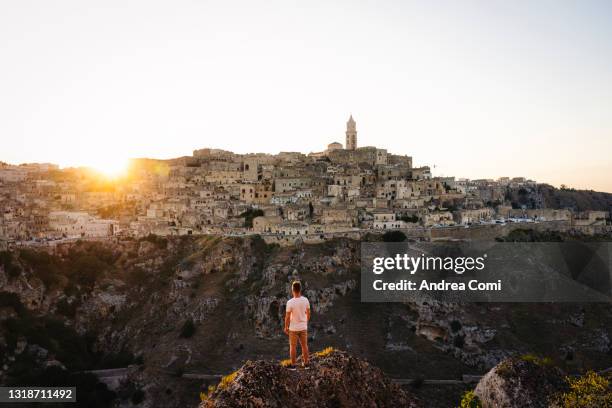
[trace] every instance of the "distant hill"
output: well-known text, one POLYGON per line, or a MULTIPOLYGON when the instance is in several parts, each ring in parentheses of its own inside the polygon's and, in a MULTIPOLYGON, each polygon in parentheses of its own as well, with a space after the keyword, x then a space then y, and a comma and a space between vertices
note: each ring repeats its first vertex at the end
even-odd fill
POLYGON ((598 192, 591 190, 579 190, 563 188, 559 189, 549 185, 544 184, 539 186, 539 191, 545 206, 551 208, 571 208, 577 211, 593 210, 610 211, 612 208, 612 193, 598 192))
POLYGON ((560 209, 569 208, 579 212, 589 210, 612 211, 612 193, 600 192, 589 190, 580 190, 564 188, 559 189, 547 184, 539 184, 537 188, 529 187, 522 187, 509 189, 506 193, 505 199, 511 202, 513 207, 518 208, 523 205, 529 208, 547 208, 560 209))

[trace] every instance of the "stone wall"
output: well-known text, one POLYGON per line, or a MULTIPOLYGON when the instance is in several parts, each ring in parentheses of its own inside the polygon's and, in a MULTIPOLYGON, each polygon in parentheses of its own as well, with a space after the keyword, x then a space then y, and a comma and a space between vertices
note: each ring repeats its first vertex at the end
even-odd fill
POLYGON ((564 232, 570 230, 571 226, 569 221, 548 221, 550 222, 530 223, 510 223, 503 225, 489 224, 491 225, 475 225, 468 228, 461 226, 445 228, 431 229, 431 240, 452 239, 481 240, 494 240, 495 238, 505 236, 515 229, 532 229, 538 231, 560 231, 564 232))

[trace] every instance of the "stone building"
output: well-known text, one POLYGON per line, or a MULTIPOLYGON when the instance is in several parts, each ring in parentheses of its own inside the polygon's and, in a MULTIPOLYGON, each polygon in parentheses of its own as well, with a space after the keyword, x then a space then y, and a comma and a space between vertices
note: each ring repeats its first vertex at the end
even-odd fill
POLYGON ((269 233, 273 231, 277 226, 281 224, 283 220, 280 216, 260 216, 253 219, 253 231, 260 233, 269 233))
POLYGON ((347 122, 346 139, 346 150, 357 150, 357 136, 356 123, 351 115, 347 122))
POLYGON ((482 221, 489 221, 493 218, 495 213, 493 208, 489 207, 485 207, 478 209, 464 209, 454 212, 454 217, 455 221, 459 224, 464 225, 481 222, 482 221))
POLYGON ((443 226, 447 226, 454 225, 454 221, 452 213, 448 211, 434 211, 436 212, 431 212, 423 215, 422 222, 423 226, 428 227, 439 225, 443 226))
POLYGON ((573 218, 573 225, 580 226, 602 226, 606 225, 606 221, 609 217, 609 213, 605 211, 598 211, 590 210, 575 214, 573 218))

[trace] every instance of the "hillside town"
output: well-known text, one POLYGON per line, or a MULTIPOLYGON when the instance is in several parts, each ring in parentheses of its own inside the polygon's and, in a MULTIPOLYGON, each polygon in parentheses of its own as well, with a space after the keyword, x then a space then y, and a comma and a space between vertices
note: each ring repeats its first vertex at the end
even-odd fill
POLYGON ((306 154, 294 152, 240 154, 218 149, 204 148, 193 151, 193 155, 169 160, 132 159, 127 176, 118 180, 106 180, 91 170, 83 168, 62 169, 53 164, 0 165, 0 248, 16 244, 44 244, 73 239, 104 239, 119 237, 213 234, 232 235, 259 234, 271 241, 320 240, 339 235, 358 234, 374 230, 401 230, 420 237, 438 231, 454 231, 482 226, 499 227, 514 223, 555 223, 569 227, 609 227, 610 211, 577 211, 571 208, 546 208, 541 199, 536 182, 522 177, 472 180, 433 176, 430 167, 414 167, 412 156, 394 154, 374 146, 359 147, 356 122, 351 115, 346 125, 345 145, 333 141, 323 151, 306 154), (525 199, 517 201, 512 199, 511 191, 518 191, 525 199))

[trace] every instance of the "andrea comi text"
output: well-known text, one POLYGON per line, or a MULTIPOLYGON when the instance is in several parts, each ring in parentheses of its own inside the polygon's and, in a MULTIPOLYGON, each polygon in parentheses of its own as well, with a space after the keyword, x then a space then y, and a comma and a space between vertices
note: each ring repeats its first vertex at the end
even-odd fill
POLYGON ((381 280, 375 280, 373 283, 373 289, 376 291, 467 291, 502 291, 502 281, 498 280, 493 282, 482 282, 474 279, 470 280, 466 283, 462 282, 449 282, 444 280, 435 282, 424 280, 417 282, 405 279, 395 282, 385 282, 381 280))

